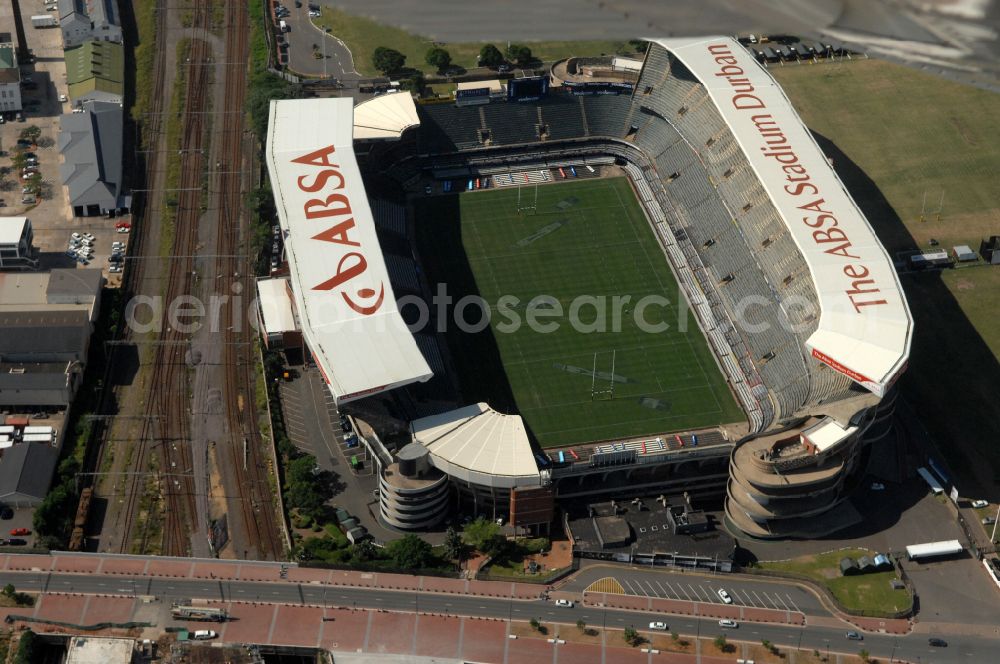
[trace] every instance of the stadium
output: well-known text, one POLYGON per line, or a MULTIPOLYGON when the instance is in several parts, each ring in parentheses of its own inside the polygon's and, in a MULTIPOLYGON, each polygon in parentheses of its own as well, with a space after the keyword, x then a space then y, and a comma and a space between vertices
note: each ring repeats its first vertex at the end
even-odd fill
MULTIPOLYGON (((576 83, 540 77, 466 88, 451 102, 416 104, 405 94, 379 96, 353 107, 349 99, 273 101, 266 156, 286 249, 287 272, 260 284, 262 323, 269 339, 298 330, 336 400, 373 421, 372 456, 379 463, 381 518, 394 528, 419 530, 437 524, 457 504, 534 532, 547 530, 558 504, 653 493, 725 498, 725 526, 733 535, 761 538, 815 537, 845 528, 861 518, 846 500, 864 477, 871 445, 890 434, 896 381, 906 368, 913 323, 893 266, 869 224, 775 81, 736 40, 717 38, 651 40, 634 81, 576 83), (508 331, 501 324, 544 312, 551 320, 586 296, 627 296, 616 330, 508 331), (455 302, 474 295, 485 302, 475 333, 456 329, 431 297, 441 283, 455 302), (637 302, 658 296, 660 305, 637 314, 637 302), (392 453, 379 438, 398 438, 392 453)), ((602 309, 591 300, 576 310, 584 324, 597 325, 602 309)))

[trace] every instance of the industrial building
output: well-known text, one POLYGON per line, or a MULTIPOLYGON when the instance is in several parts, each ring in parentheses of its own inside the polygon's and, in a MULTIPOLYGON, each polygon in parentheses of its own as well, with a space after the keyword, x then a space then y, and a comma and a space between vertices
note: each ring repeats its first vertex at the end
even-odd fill
POLYGON ((65 160, 60 166, 61 183, 68 188, 70 202, 74 216, 81 217, 114 214, 130 206, 130 197, 123 193, 122 145, 123 137, 123 110, 121 104, 96 101, 85 101, 80 108, 60 117, 59 149, 65 160))
POLYGON ((0 50, 0 112, 22 111, 22 105, 20 81, 20 70, 17 63, 15 49, 9 45, 1 45, 0 50))
POLYGON ((122 33, 116 0, 58 0, 58 18, 63 37, 64 48, 68 49, 90 40, 95 40, 122 43, 122 33))
POLYGON ((34 237, 31 222, 27 217, 0 217, 0 270, 33 270, 38 268, 38 250, 33 244, 34 237))
POLYGON ((72 401, 80 384, 86 363, 90 339, 99 309, 103 278, 101 269, 57 269, 50 272, 14 273, 0 273, 0 327, 4 332, 0 337, 0 409, 21 412, 41 408, 64 408, 72 401))
POLYGON ((121 43, 89 40, 79 45, 65 50, 64 55, 69 96, 75 107, 80 107, 83 102, 89 100, 121 104, 124 97, 124 49, 121 43))

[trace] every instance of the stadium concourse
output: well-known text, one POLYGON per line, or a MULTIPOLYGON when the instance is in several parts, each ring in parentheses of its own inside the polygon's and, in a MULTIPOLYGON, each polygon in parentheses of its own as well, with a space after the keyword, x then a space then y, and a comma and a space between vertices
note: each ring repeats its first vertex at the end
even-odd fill
MULTIPOLYGON (((384 189, 387 175, 404 197, 479 188, 491 181, 541 172, 557 183, 568 171, 627 176, 654 235, 730 389, 747 417, 744 425, 658 433, 635 438, 589 439, 584 432, 577 444, 542 452, 529 433, 518 442, 483 431, 525 431, 519 413, 497 413, 486 405, 445 414, 440 400, 413 415, 437 417, 432 427, 414 423, 411 441, 430 453, 409 452, 394 470, 414 472, 425 462, 448 477, 458 501, 476 512, 507 515, 513 525, 538 531, 558 499, 687 492, 725 496, 726 526, 734 535, 770 538, 818 536, 845 528, 860 518, 847 500, 863 477, 872 445, 888 438, 895 396, 894 384, 906 367, 912 333, 912 320, 893 266, 869 224, 777 84, 748 51, 730 37, 651 40, 636 84, 510 85, 506 97, 485 93, 476 104, 418 104, 402 129, 377 138, 394 142, 390 148, 366 148, 368 166, 384 189), (515 482, 493 475, 501 448, 518 455, 515 482), (447 433, 447 443, 421 439, 420 432, 447 433), (536 465, 525 483, 524 461, 536 465)), ((344 401, 429 379, 428 361, 440 372, 447 363, 422 358, 396 307, 351 147, 351 107, 343 100, 273 101, 267 158, 289 249, 291 286, 305 336, 337 399, 344 401), (376 341, 366 326, 371 310, 390 329, 376 341), (363 321, 360 331, 341 332, 346 321, 363 321)), ((408 482, 400 482, 393 509, 406 505, 408 482)), ((392 105, 408 111, 407 97, 397 93, 392 105)), ((410 508, 422 511, 418 494, 410 508)))

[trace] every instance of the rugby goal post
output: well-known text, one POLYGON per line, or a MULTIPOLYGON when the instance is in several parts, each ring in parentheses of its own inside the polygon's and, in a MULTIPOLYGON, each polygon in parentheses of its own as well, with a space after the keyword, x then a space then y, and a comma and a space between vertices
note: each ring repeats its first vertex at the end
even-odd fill
POLYGON ((532 187, 534 193, 525 195, 523 193, 524 186, 518 184, 517 210, 518 214, 522 214, 526 212, 535 212, 537 208, 538 190, 538 186, 536 182, 532 187))

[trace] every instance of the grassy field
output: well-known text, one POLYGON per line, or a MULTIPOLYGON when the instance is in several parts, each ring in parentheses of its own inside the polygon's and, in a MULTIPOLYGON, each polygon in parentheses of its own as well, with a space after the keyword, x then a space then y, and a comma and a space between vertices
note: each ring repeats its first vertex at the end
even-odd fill
MULTIPOLYGON (((945 248, 964 243, 977 250, 982 237, 1000 233, 1000 140, 1000 96, 907 68, 876 60, 841 64, 777 68, 773 71, 806 122, 815 133, 891 255, 929 246, 931 237, 945 248)), ((1000 402, 994 396, 1000 380, 1000 332, 995 322, 1000 300, 1000 269, 979 267, 901 277, 916 323, 910 365, 901 383, 904 394, 924 416, 923 422, 947 460, 959 474, 962 492, 983 491, 996 498, 1000 493, 1000 402)))
MULTIPOLYGON (((357 71, 366 76, 380 75, 372 63, 373 50, 380 46, 394 48, 407 56, 406 66, 432 74, 436 70, 425 62, 425 54, 435 43, 428 37, 414 34, 398 28, 378 23, 367 18, 356 16, 335 8, 323 7, 321 17, 315 20, 316 24, 344 42, 353 54, 357 71)), ((617 51, 634 52, 624 40, 614 41, 572 41, 526 42, 535 57, 543 61, 550 61, 571 56, 595 56, 603 54, 613 54, 617 51)), ((477 58, 483 43, 437 43, 450 52, 453 65, 468 68, 477 67, 477 58)), ((503 50, 506 43, 496 42, 497 47, 503 50)))
POLYGON ((422 199, 416 209, 418 244, 431 283, 445 283, 456 302, 463 295, 480 294, 491 307, 490 327, 477 334, 462 332, 449 321, 448 336, 466 401, 484 400, 503 412, 519 412, 537 441, 545 447, 695 428, 743 419, 698 327, 682 303, 674 278, 626 179, 620 178, 538 186, 537 212, 518 214, 516 189, 482 191, 422 199), (540 295, 554 298, 564 315, 542 323, 559 322, 557 331, 538 332, 525 322, 513 331, 506 329, 511 314, 527 322, 527 302, 540 295), (581 306, 577 319, 586 325, 602 320, 606 331, 586 331, 572 324, 572 303, 578 296, 593 296, 606 303, 606 314, 599 317, 594 306, 581 306), (670 304, 648 307, 642 317, 651 324, 666 322, 670 329, 655 333, 642 330, 636 319, 635 303, 647 295, 665 295, 670 304), (615 326, 612 296, 631 296, 615 326), (591 386, 607 390, 614 379, 614 400, 592 399, 591 386), (506 312, 498 310, 501 296, 514 296, 520 301, 506 312), (677 329, 682 316, 687 316, 687 331, 677 329))
POLYGON ((841 576, 839 569, 839 561, 845 557, 859 558, 864 555, 874 557, 875 552, 858 549, 829 552, 822 554, 801 557, 787 561, 758 563, 760 568, 806 576, 826 586, 836 598, 848 609, 854 611, 871 611, 889 613, 901 611, 909 607, 912 602, 911 596, 907 590, 894 590, 889 583, 897 577, 895 571, 887 571, 854 576, 841 576))

